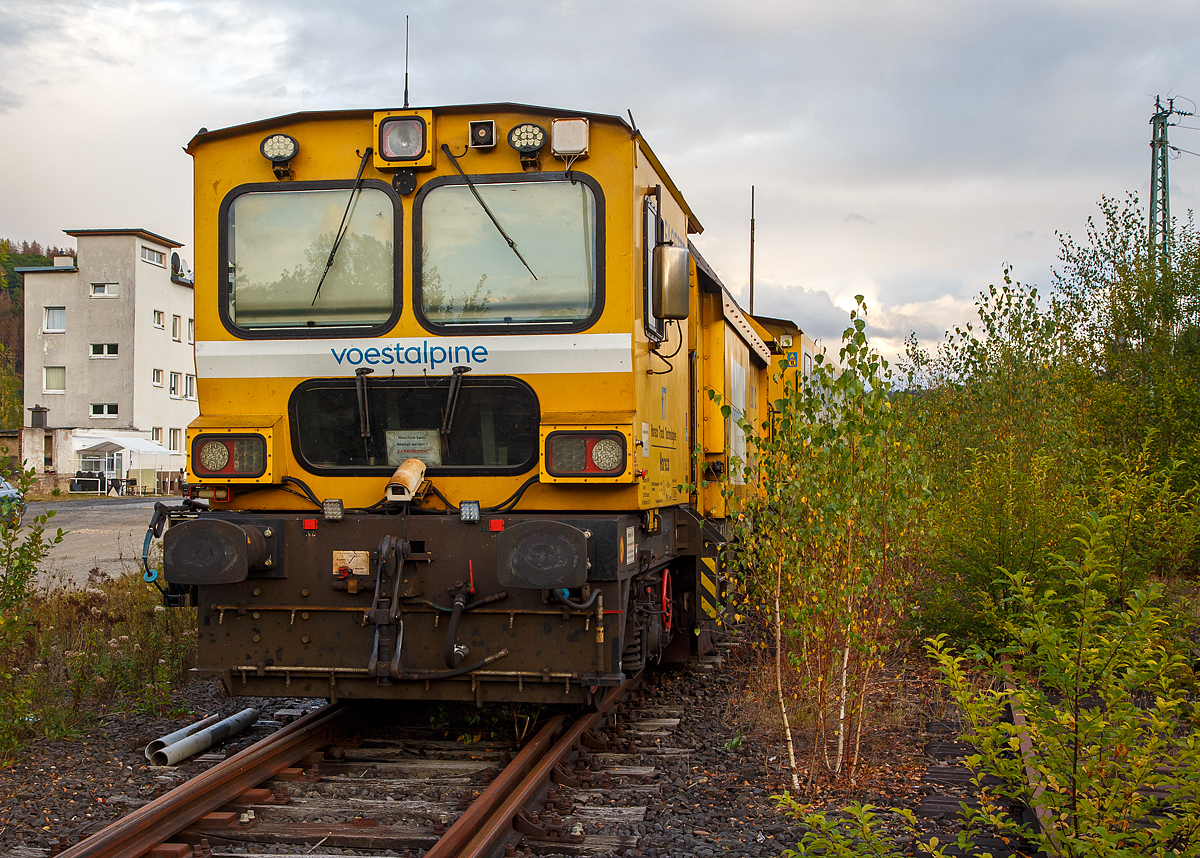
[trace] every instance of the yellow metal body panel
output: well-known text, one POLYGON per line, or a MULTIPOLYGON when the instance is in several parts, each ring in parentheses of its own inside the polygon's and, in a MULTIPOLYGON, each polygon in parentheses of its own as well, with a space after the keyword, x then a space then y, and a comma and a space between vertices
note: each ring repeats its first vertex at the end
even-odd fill
MULTIPOLYGON (((529 488, 521 509, 636 509, 685 502, 688 497, 681 487, 689 481, 688 420, 689 397, 686 348, 675 357, 673 372, 653 376, 647 371, 665 369, 663 360, 653 355, 642 325, 642 200, 654 183, 673 188, 653 166, 623 125, 592 119, 586 173, 603 188, 605 217, 604 308, 587 334, 633 333, 630 372, 521 376, 536 393, 543 415, 618 410, 634 415, 625 425, 633 461, 627 480, 616 486, 610 478, 558 480, 529 488)), ((209 140, 202 134, 188 147, 195 159, 196 294, 196 335, 199 343, 237 343, 240 338, 225 328, 217 312, 219 217, 221 202, 233 189, 250 184, 273 184, 285 191, 287 183, 276 180, 269 162, 258 154, 259 141, 270 132, 289 133, 299 141, 300 151, 291 164, 295 181, 352 181, 365 146, 375 146, 378 117, 406 112, 386 111, 371 115, 309 114, 268 127, 259 122, 243 135, 225 131, 209 140)), ((549 126, 546 115, 502 110, 472 112, 456 109, 430 111, 430 150, 448 142, 456 155, 465 149, 470 119, 493 119, 500 143, 492 150, 468 150, 459 160, 468 175, 521 174, 520 157, 504 142, 508 129, 524 121, 549 126)), ((307 377, 203 378, 198 383, 202 422, 247 411, 286 414, 290 395, 307 377)), ((347 506, 366 506, 381 498, 386 477, 322 476, 305 470, 294 458, 287 420, 275 428, 278 449, 271 472, 276 480, 288 475, 305 480, 319 497, 341 497, 347 506)), ((385 337, 436 337, 418 322, 412 307, 413 194, 401 197, 401 313, 385 337)), ((487 505, 505 499, 526 477, 437 477, 437 485, 449 499, 477 498, 487 505)), ((664 219, 675 234, 685 237, 689 221, 683 203, 665 191, 662 198, 664 219)), ((306 502, 287 493, 255 493, 253 504, 302 509, 306 502)), ((434 178, 457 175, 448 159, 440 158, 432 169, 417 171, 418 188, 434 178)), ((396 163, 381 171, 373 162, 368 164, 363 178, 390 182, 396 163)), ((540 157, 542 170, 561 170, 564 165, 544 149, 540 157)), ((671 330, 670 349, 688 334, 688 321, 671 330)), ((546 427, 566 422, 557 417, 546 427)), ((229 507, 239 507, 236 495, 229 507)))
POLYGON ((762 339, 769 344, 772 354, 768 372, 767 405, 768 414, 774 407, 774 403, 784 397, 786 389, 795 390, 797 385, 810 373, 817 350, 816 343, 795 324, 787 320, 758 317, 747 317, 762 339))
MULTIPOLYGON (((643 206, 647 195, 661 186, 660 204, 667 240, 683 243, 700 225, 646 143, 613 118, 591 116, 588 158, 571 169, 592 179, 602 188, 604 207, 603 310, 584 333, 629 336, 628 371, 579 373, 545 371, 517 376, 534 390, 541 412, 539 463, 524 475, 435 477, 436 486, 449 500, 478 499, 485 507, 505 500, 534 472, 542 478, 521 497, 521 510, 645 510, 691 502, 708 517, 721 518, 726 512, 718 485, 701 483, 728 467, 729 425, 719 410, 740 388, 745 417, 759 426, 779 388, 775 330, 741 314, 727 294, 701 291, 693 259, 689 319, 667 325, 665 343, 653 343, 645 328, 643 206), (627 438, 628 468, 620 477, 552 477, 544 470, 544 442, 554 428, 616 428, 627 438)), ((491 106, 301 114, 196 137, 188 147, 195 160, 195 290, 197 351, 209 345, 236 349, 245 341, 224 326, 218 313, 218 254, 221 202, 238 187, 256 184, 288 189, 257 150, 261 139, 279 131, 295 136, 301 147, 290 165, 294 182, 352 182, 366 147, 378 148, 378 122, 391 115, 421 115, 428 127, 428 163, 368 162, 363 178, 389 183, 397 168, 416 166, 417 193, 399 198, 400 311, 397 320, 379 338, 423 338, 434 344, 439 336, 421 325, 413 308, 413 205, 423 186, 434 179, 458 176, 451 162, 435 155, 446 142, 468 176, 522 175, 521 156, 506 144, 509 129, 526 121, 546 127, 562 112, 495 104, 491 106), (489 118, 496 123, 497 145, 489 150, 467 148, 469 121, 489 118)), ((288 415, 290 396, 310 376, 208 377, 202 372, 198 382, 201 415, 189 430, 189 441, 206 430, 250 431, 255 420, 238 414, 275 414, 269 429, 269 468, 258 484, 277 484, 285 475, 304 480, 319 498, 338 497, 349 507, 367 506, 382 498, 387 476, 331 476, 310 472, 295 458, 288 415)), ((237 494, 223 508, 247 506, 304 509, 312 506, 292 493, 263 487, 241 501, 237 494)), ((561 172, 565 165, 545 149, 540 153, 539 170, 561 172)), ((284 344, 304 341, 299 337, 267 341, 284 344)), ((547 339, 568 334, 543 333, 547 339)))
MULTIPOLYGON (((186 430, 187 442, 186 449, 190 451, 194 440, 199 436, 216 436, 234 434, 257 434, 265 439, 266 459, 264 473, 256 478, 229 476, 220 478, 222 483, 256 485, 278 483, 283 475, 282 470, 285 460, 281 439, 284 435, 283 428, 286 424, 281 415, 257 415, 216 414, 198 416, 186 430)), ((202 482, 192 469, 192 458, 187 456, 189 482, 202 482)))
MULTIPOLYGON (((643 286, 647 279, 644 267, 648 255, 642 227, 646 196, 654 194, 656 186, 662 186, 660 215, 665 223, 666 240, 686 244, 690 212, 670 191, 674 187, 640 137, 635 150, 631 220, 636 226, 633 237, 634 259, 638 262, 633 282, 634 312, 632 322, 635 344, 634 377, 636 388, 638 446, 634 466, 641 474, 639 504, 641 508, 651 508, 687 502, 685 486, 690 480, 688 359, 686 346, 690 319, 666 324, 666 341, 654 345, 646 332, 643 286)), ((697 291, 692 277, 692 292, 697 291)))

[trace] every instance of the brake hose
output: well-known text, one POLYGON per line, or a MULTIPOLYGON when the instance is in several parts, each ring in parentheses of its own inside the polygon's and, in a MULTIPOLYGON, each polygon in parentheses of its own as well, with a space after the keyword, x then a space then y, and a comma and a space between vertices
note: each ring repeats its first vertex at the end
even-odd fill
POLYGON ((150 546, 152 539, 161 537, 166 523, 167 511, 166 505, 161 502, 155 502, 154 513, 148 526, 143 545, 142 559, 144 570, 143 578, 146 583, 153 583, 165 599, 167 592, 158 583, 158 570, 150 568, 148 561, 150 546))
POLYGON ((466 654, 466 649, 457 644, 456 639, 457 627, 462 614, 465 610, 468 593, 467 588, 463 587, 454 597, 453 607, 447 629, 443 652, 444 660, 448 668, 454 669, 459 666, 466 654))
POLYGON ((583 611, 591 609, 595 604, 601 593, 600 589, 594 589, 586 602, 582 603, 578 603, 574 602, 569 599, 569 591, 564 588, 558 588, 550 591, 554 598, 562 604, 574 610, 583 611))

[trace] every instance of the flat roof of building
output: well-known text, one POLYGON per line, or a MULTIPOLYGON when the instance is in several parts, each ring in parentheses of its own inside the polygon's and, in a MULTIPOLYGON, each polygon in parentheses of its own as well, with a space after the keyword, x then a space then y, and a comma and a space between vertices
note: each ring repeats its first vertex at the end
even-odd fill
POLYGON ((144 238, 174 248, 182 247, 184 244, 142 228, 115 228, 113 229, 67 229, 62 231, 66 234, 74 237, 89 236, 131 235, 144 238))
POLYGON ((15 267, 13 270, 18 273, 55 272, 75 272, 79 270, 76 264, 69 266, 45 266, 15 267))

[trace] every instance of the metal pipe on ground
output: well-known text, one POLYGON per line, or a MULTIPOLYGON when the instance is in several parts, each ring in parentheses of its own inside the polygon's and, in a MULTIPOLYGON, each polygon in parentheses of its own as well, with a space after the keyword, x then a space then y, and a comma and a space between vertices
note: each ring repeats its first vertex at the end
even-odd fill
POLYGON ((138 858, 212 811, 233 800, 277 773, 357 727, 360 722, 353 717, 354 710, 340 704, 327 704, 209 769, 182 785, 110 824, 60 853, 60 858, 138 858))
POLYGON ((214 744, 240 732, 256 722, 259 716, 259 710, 252 708, 247 708, 212 725, 190 734, 179 741, 155 752, 151 758, 152 765, 163 766, 172 766, 210 747, 214 744))
POLYGON ((185 738, 223 719, 219 714, 215 714, 158 738, 149 743, 145 750, 145 755, 148 760, 152 760, 154 753, 185 738))

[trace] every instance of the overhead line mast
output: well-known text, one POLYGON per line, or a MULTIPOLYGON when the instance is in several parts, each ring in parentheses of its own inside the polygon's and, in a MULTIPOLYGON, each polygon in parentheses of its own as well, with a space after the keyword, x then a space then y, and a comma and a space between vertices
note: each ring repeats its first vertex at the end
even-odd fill
POLYGON ((1152 157, 1148 235, 1150 260, 1152 264, 1160 257, 1164 262, 1170 258, 1171 244, 1171 226, 1169 196, 1169 179, 1168 168, 1170 147, 1167 128, 1175 123, 1170 121, 1172 116, 1192 116, 1193 112, 1174 109, 1174 98, 1169 98, 1164 106, 1161 97, 1156 97, 1154 113, 1150 121, 1152 128, 1152 157))

